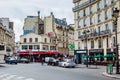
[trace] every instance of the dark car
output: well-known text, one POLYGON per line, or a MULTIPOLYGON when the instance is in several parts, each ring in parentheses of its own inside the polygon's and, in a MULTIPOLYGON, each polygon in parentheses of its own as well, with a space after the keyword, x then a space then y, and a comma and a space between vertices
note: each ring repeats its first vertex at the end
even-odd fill
POLYGON ((17 61, 20 63, 29 63, 30 61, 26 58, 21 58, 17 61))
POLYGON ((17 64, 17 62, 16 58, 12 57, 6 57, 5 62, 9 64, 14 64, 12 63, 17 64))

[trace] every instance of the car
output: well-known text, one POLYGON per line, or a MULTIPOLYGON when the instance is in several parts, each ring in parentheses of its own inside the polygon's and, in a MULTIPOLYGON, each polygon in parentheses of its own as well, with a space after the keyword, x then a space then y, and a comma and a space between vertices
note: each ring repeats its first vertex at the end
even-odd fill
POLYGON ((66 67, 64 68, 69 67, 73 67, 73 69, 76 65, 76 63, 71 59, 64 59, 60 61, 59 60, 58 66, 62 67, 66 67))
POLYGON ((21 58, 17 60, 19 61, 17 62, 22 63, 29 63, 30 61, 26 58, 21 58))
POLYGON ((17 64, 17 59, 14 57, 6 57, 5 62, 9 64, 14 64, 12 63, 17 64))
POLYGON ((45 57, 45 63, 47 63, 49 65, 57 66, 59 61, 59 60, 52 57, 45 57))

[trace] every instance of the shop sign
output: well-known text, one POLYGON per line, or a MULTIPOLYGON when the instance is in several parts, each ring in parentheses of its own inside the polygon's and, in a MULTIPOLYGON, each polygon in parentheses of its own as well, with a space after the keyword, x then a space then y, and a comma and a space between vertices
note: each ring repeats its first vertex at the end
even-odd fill
POLYGON ((86 51, 76 51, 76 53, 86 53, 86 51))
POLYGON ((88 51, 91 53, 99 53, 97 52, 102 53, 103 51, 103 49, 92 49, 88 51))

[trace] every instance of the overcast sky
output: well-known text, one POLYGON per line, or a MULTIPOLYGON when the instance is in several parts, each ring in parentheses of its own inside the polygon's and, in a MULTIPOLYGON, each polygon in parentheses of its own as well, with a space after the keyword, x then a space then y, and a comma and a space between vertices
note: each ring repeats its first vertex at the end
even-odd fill
POLYGON ((73 13, 72 11, 73 5, 72 1, 74 0, 0 0, 0 17, 6 17, 11 19, 9 20, 14 22, 14 29, 16 37, 16 41, 19 41, 20 34, 21 35, 23 34, 23 30, 22 30, 24 22, 24 18, 26 18, 26 17, 31 15, 33 16, 37 16, 37 11, 40 11, 40 14, 42 17, 50 15, 50 12, 53 12, 56 18, 61 18, 59 19, 65 18, 66 18, 66 19, 69 24, 73 24, 74 23, 73 20, 74 22, 73 17, 73 13))

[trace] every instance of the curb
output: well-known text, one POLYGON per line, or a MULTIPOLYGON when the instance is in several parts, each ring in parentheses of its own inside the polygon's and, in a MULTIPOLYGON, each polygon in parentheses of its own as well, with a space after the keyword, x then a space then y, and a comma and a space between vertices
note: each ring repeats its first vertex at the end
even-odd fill
POLYGON ((118 75, 113 74, 109 74, 105 72, 103 72, 102 75, 113 78, 120 79, 120 76, 118 75))

